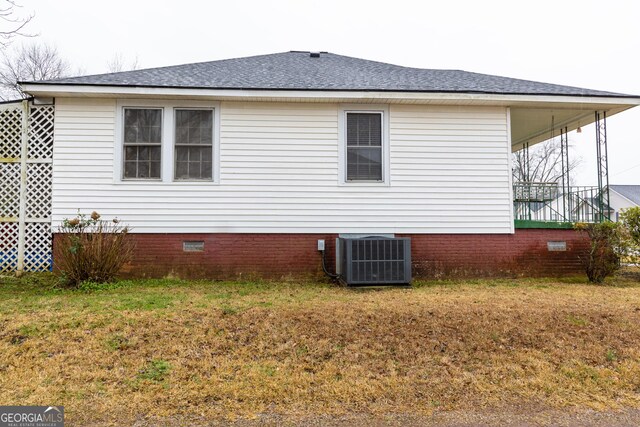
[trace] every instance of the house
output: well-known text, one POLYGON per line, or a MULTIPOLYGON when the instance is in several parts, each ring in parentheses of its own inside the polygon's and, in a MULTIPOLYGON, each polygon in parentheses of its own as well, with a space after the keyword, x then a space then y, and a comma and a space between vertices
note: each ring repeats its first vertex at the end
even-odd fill
POLYGON ((64 218, 96 210, 106 217, 117 217, 132 226, 137 251, 129 271, 139 275, 169 275, 214 277, 312 275, 322 274, 317 240, 325 240, 330 270, 337 236, 386 235, 411 237, 414 274, 421 276, 536 273, 572 273, 578 270, 577 253, 585 242, 571 229, 517 228, 514 224, 511 152, 548 139, 560 129, 571 131, 640 104, 636 96, 452 70, 416 69, 322 52, 291 52, 47 81, 21 82, 22 89, 39 103, 55 105, 52 175, 51 225, 53 232, 64 218))
POLYGON ((611 211, 611 219, 617 221, 621 212, 625 209, 640 206, 640 185, 615 185, 611 184, 609 187, 610 193, 610 199, 609 204, 611 211))
POLYGON ((572 215, 576 222, 582 221, 585 222, 593 222, 588 220, 597 212, 599 203, 603 203, 602 211, 606 214, 609 219, 613 221, 618 221, 623 210, 633 207, 640 206, 640 185, 612 185, 607 186, 604 191, 591 191, 588 193, 583 193, 584 197, 581 197, 577 202, 573 204, 572 215), (609 196, 609 203, 607 204, 600 198, 600 194, 609 196))

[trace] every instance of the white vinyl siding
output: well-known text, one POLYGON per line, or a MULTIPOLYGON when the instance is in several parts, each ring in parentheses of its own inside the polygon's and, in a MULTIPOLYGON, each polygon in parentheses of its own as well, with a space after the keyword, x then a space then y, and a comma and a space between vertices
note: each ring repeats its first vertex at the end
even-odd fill
POLYGON ((53 199, 54 225, 80 210, 84 212, 98 211, 106 218, 116 216, 133 227, 133 232, 394 233, 508 233, 512 231, 507 117, 505 108, 396 105, 389 106, 390 136, 390 181, 387 186, 342 185, 339 173, 338 103, 275 103, 221 102, 220 107, 219 185, 196 182, 120 182, 114 178, 115 126, 117 109, 115 100, 58 98, 56 102, 53 199))

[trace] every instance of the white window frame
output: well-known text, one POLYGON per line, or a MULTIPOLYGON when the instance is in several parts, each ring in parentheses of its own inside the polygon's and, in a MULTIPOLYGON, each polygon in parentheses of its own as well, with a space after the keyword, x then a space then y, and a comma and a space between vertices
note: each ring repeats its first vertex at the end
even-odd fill
POLYGON ((210 107, 174 107, 172 113, 174 118, 173 139, 172 143, 173 145, 173 154, 174 156, 172 168, 172 180, 176 182, 209 182, 214 181, 214 168, 216 161, 214 157, 215 151, 215 126, 216 120, 215 113, 215 109, 210 107), (175 137, 176 133, 175 124, 175 118, 179 110, 195 111, 194 110, 212 111, 213 129, 212 142, 211 146, 212 152, 212 178, 200 179, 182 179, 176 178, 176 169, 177 165, 175 157, 177 148, 175 137))
MULTIPOLYGON (((135 107, 127 106, 122 108, 122 129, 120 133, 121 139, 121 147, 122 153, 120 178, 124 181, 160 182, 162 178, 163 157, 164 133, 164 109, 161 107, 152 107, 148 106, 142 107, 135 107), (160 142, 159 146, 161 151, 160 172, 160 177, 157 178, 153 177, 144 178, 136 177, 124 178, 124 153, 125 149, 124 134, 124 120, 125 110, 146 110, 144 109, 155 110, 159 110, 161 113, 160 121, 161 131, 160 142)), ((157 146, 157 144, 144 144, 150 146, 157 146)))
POLYGON ((165 184, 178 185, 208 185, 220 183, 220 103, 211 101, 167 100, 137 99, 121 99, 116 102, 116 114, 114 162, 114 183, 130 185, 137 184, 160 185, 165 184), (208 109, 213 110, 214 127, 213 132, 213 143, 212 180, 178 180, 174 179, 175 157, 175 131, 174 126, 176 109, 208 109), (159 179, 124 179, 124 108, 162 108, 161 178, 159 179))
POLYGON ((389 125, 389 106, 385 104, 373 105, 375 104, 340 104, 338 112, 338 184, 344 186, 390 186, 390 148, 389 125), (382 127, 381 131, 382 141, 382 181, 351 180, 347 180, 347 137, 346 133, 347 113, 380 113, 382 116, 382 127))

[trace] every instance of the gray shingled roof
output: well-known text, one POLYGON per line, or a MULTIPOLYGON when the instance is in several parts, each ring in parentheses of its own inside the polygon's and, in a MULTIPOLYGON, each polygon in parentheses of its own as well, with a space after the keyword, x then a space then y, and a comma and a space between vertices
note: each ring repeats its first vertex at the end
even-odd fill
POLYGON ((640 185, 610 185, 610 189, 615 191, 621 195, 625 197, 634 203, 640 206, 640 185))
POLYGON ((515 94, 632 97, 629 95, 571 87, 455 70, 417 69, 323 52, 319 57, 311 57, 309 53, 293 51, 281 53, 123 72, 67 78, 28 83, 66 85, 78 85, 230 89, 346 91, 376 91, 515 94))

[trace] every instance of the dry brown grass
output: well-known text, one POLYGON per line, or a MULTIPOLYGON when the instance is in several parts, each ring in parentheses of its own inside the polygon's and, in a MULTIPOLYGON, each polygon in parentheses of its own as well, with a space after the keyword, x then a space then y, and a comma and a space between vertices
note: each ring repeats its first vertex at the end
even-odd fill
POLYGON ((602 410, 640 406, 640 285, 634 277, 615 280, 608 286, 538 280, 515 280, 429 283, 417 288, 362 292, 311 284, 222 283, 151 281, 122 284, 107 291, 51 291, 47 285, 10 282, 0 287, 0 401, 4 404, 63 404, 70 424, 127 424, 144 417, 184 416, 211 419, 251 417, 264 412, 296 415, 362 413, 429 413, 435 410, 475 410, 527 404, 553 408, 569 407, 602 410))

